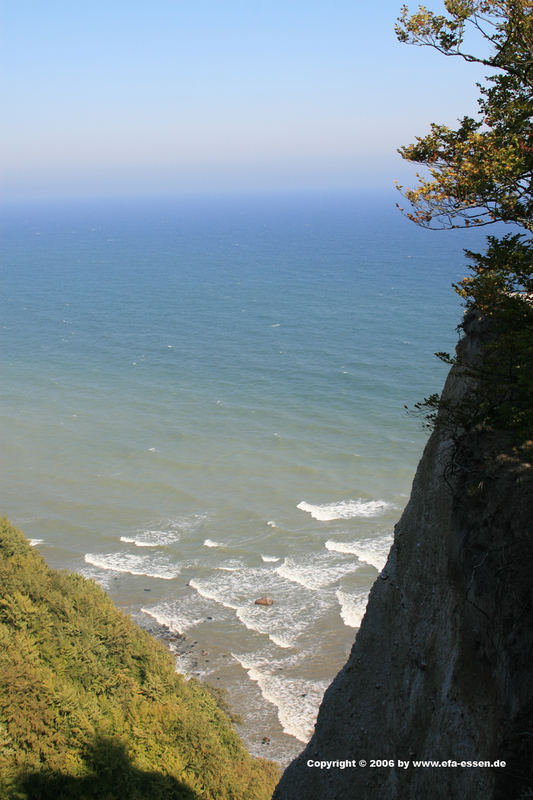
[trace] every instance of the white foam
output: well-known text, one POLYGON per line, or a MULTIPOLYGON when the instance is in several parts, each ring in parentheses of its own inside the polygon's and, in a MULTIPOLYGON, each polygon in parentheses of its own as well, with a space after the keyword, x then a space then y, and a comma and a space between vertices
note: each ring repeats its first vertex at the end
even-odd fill
POLYGON ((261 554, 261 557, 262 561, 268 563, 272 562, 276 562, 280 560, 280 557, 272 556, 261 554))
POLYGON ((252 569, 242 565, 240 569, 233 569, 222 573, 217 569, 215 573, 202 579, 192 578, 189 584, 199 595, 232 610, 238 619, 248 630, 267 636, 277 647, 286 648, 293 647, 298 637, 312 625, 317 614, 326 607, 331 607, 331 600, 316 595, 299 586, 289 583, 274 570, 263 568, 252 569), (268 607, 255 604, 255 600, 266 594, 273 598, 273 605, 268 607), (309 614, 309 609, 312 605, 315 616, 309 614))
POLYGON ((107 592, 112 591, 113 583, 113 573, 96 568, 90 565, 86 565, 77 572, 84 577, 97 583, 107 592))
POLYGON ((84 555, 85 562, 104 570, 156 578, 166 580, 170 580, 176 577, 179 573, 179 569, 176 565, 171 564, 167 561, 160 558, 149 558, 149 557, 118 553, 108 554, 89 554, 84 555))
POLYGON ((216 569, 232 572, 239 570, 246 569, 246 568, 242 560, 238 558, 228 558, 221 562, 220 561, 216 569))
POLYGON ((340 553, 357 555, 357 542, 336 542, 332 540, 325 541, 325 548, 331 551, 340 553))
POLYGON ((276 573, 285 579, 311 590, 315 591, 333 583, 345 575, 355 571, 358 567, 353 562, 345 560, 338 561, 327 555, 313 555, 306 557, 301 557, 297 559, 289 557, 285 558, 282 564, 275 569, 276 573))
POLYGON ((359 592, 355 594, 349 594, 339 589, 335 592, 341 608, 340 613, 342 620, 347 627, 359 628, 363 617, 365 613, 368 599, 368 592, 359 592))
POLYGON ((232 653, 233 658, 238 662, 247 673, 250 680, 257 683, 264 699, 276 707, 279 720, 284 732, 305 744, 312 734, 320 702, 326 687, 326 683, 314 683, 305 680, 282 677, 278 674, 274 674, 266 667, 255 664, 249 656, 239 656, 232 653))
POLYGON ((191 618, 186 616, 182 613, 177 612, 167 604, 161 604, 163 605, 150 608, 141 608, 141 611, 155 619, 157 623, 166 627, 175 632, 182 633, 191 628, 204 621, 205 616, 201 616, 196 618, 191 618))
POLYGON ((293 641, 295 640, 288 637, 281 637, 274 634, 269 634, 269 639, 277 646, 283 649, 293 647, 295 642, 293 641))
POLYGON ((30 545, 33 547, 44 542, 44 540, 39 538, 31 538, 28 540, 30 545))
POLYGON ((283 620, 280 626, 279 615, 272 614, 272 607, 254 606, 242 606, 236 609, 236 616, 248 630, 267 635, 271 642, 282 649, 290 648, 294 646, 296 638, 294 630, 290 630, 287 618, 283 620), (276 632, 271 631, 274 628, 276 632), (274 615, 274 619, 270 618, 274 615))
POLYGON ((134 536, 121 536, 120 541, 127 543, 131 543, 138 547, 163 547, 179 541, 181 537, 181 532, 174 530, 147 530, 140 531, 134 536))
POLYGON ((350 499, 328 504, 318 505, 314 505, 303 501, 298 504, 297 508, 310 514, 314 518, 320 521, 330 521, 338 519, 346 519, 358 517, 373 517, 378 515, 391 506, 391 504, 383 500, 366 501, 362 499, 358 499, 354 500, 350 499))
POLYGON ((271 527, 276 528, 277 526, 275 522, 276 521, 270 520, 268 522, 267 520, 267 525, 271 527))
POLYGON ((139 547, 154 547, 158 545, 149 542, 141 541, 134 537, 126 536, 121 536, 119 541, 126 543, 130 543, 134 544, 139 547))
POLYGON ((208 538, 204 540, 203 545, 204 546, 209 548, 213 548, 224 547, 224 544, 214 541, 208 538))
POLYGON ((218 587, 214 587, 208 583, 193 579, 189 580, 189 586, 195 590, 201 597, 211 600, 229 609, 236 610, 239 606, 227 601, 224 597, 224 594, 217 590, 218 587))
POLYGON ((356 555, 358 559, 374 567, 379 571, 385 566, 393 540, 393 535, 389 533, 381 536, 369 539, 364 539, 351 542, 336 542, 329 540, 325 543, 325 547, 329 550, 344 553, 350 553, 356 555))
POLYGON ((206 521, 209 516, 209 512, 202 512, 200 513, 195 513, 183 516, 170 521, 165 527, 172 530, 178 530, 184 532, 192 531, 198 528, 206 521))
POLYGON ((161 527, 150 529, 136 531, 133 535, 125 535, 120 537, 121 542, 133 544, 138 547, 163 547, 179 542, 183 534, 195 530, 204 522, 207 517, 206 513, 199 514, 193 514, 181 517, 174 520, 168 520, 162 523, 161 527))

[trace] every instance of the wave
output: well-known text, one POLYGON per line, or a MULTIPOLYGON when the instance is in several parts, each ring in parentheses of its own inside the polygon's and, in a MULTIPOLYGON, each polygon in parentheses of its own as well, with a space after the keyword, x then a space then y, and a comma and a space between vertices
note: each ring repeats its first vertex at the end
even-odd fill
POLYGON ((319 505, 314 505, 303 501, 298 504, 297 508, 310 514, 315 519, 322 521, 330 521, 338 519, 347 519, 359 517, 373 517, 379 515, 388 508, 392 507, 391 504, 383 500, 366 501, 362 499, 355 500, 345 500, 334 503, 319 505))
POLYGON ((260 593, 250 585, 250 575, 243 572, 239 575, 235 575, 235 570, 231 570, 230 574, 224 577, 223 581, 217 582, 213 580, 201 582, 194 579, 190 580, 189 585, 202 597, 213 601, 235 612, 237 619, 249 630, 269 636, 274 644, 283 647, 290 647, 293 643, 293 639, 287 636, 285 620, 281 631, 284 635, 277 637, 277 641, 272 640, 272 635, 277 636, 272 631, 272 622, 271 607, 266 613, 264 608, 255 605, 254 599, 260 593), (239 589, 247 585, 250 593, 250 599, 247 604, 242 604, 242 595, 239 597, 239 589))
POLYGON ((180 540, 181 534, 179 531, 153 530, 140 531, 136 536, 121 536, 120 541, 133 544, 138 547, 147 547, 147 548, 167 546, 180 540))
POLYGON ((302 679, 296 679, 281 677, 278 673, 274 674, 262 665, 258 665, 251 660, 249 656, 242 656, 232 653, 232 657, 236 660, 247 673, 250 680, 257 683, 264 699, 276 708, 279 721, 285 733, 297 739, 303 743, 307 742, 312 734, 320 702, 326 687, 325 682, 315 683, 302 679))
POLYGON ((271 617, 271 606, 267 611, 262 607, 254 606, 243 606, 236 609, 236 615, 240 622, 250 631, 268 636, 269 640, 278 647, 285 649, 290 648, 294 646, 296 637, 287 629, 287 626, 273 624, 271 617), (272 632, 272 627, 281 628, 281 632, 272 632))
POLYGON ((326 541, 325 546, 328 550, 343 553, 352 554, 356 555, 358 559, 374 567, 380 572, 385 565, 393 542, 393 538, 392 534, 388 533, 378 537, 350 542, 336 542, 332 540, 326 541))
POLYGON ((283 649, 293 647, 295 643, 295 640, 287 637, 282 637, 275 634, 268 634, 270 640, 277 646, 283 649))
POLYGON ((325 546, 328 550, 345 554, 350 554, 357 555, 357 542, 336 542, 332 540, 325 541, 325 546))
POLYGON ((210 548, 215 548, 224 547, 225 545, 221 543, 217 542, 214 541, 208 538, 204 540, 203 545, 204 546, 210 548))
POLYGON ((239 606, 225 600, 224 594, 217 590, 218 586, 214 588, 193 578, 189 582, 189 586, 195 590, 201 597, 211 600, 225 607, 236 611, 239 606))
POLYGON ((345 575, 355 571, 359 568, 351 562, 344 560, 338 563, 333 563, 330 556, 315 555, 310 557, 298 559, 287 557, 275 571, 278 575, 307 589, 315 591, 333 583, 345 575))
POLYGON ((134 535, 125 535, 120 537, 120 541, 126 543, 133 544, 138 547, 164 547, 175 543, 181 540, 184 533, 187 533, 196 529, 204 522, 208 515, 206 512, 188 515, 164 522, 160 528, 149 529, 136 531, 134 535))
POLYGON ((202 597, 210 600, 233 611, 238 621, 250 631, 266 636, 278 647, 286 649, 294 646, 298 637, 312 625, 313 620, 309 615, 308 610, 312 604, 316 614, 329 604, 327 599, 319 597, 289 583, 274 570, 263 568, 247 568, 242 565, 240 569, 215 574, 201 580, 194 578, 189 581, 189 585, 202 597), (273 605, 267 608, 255 604, 255 599, 266 594, 270 595, 274 601, 273 605))
POLYGON ((30 546, 35 547, 35 546, 44 542, 44 540, 39 538, 31 538, 27 541, 29 541, 30 546))
POLYGON ((180 571, 178 567, 161 559, 152 559, 147 557, 116 553, 103 555, 87 553, 84 557, 85 562, 101 569, 117 572, 156 578, 166 580, 170 580, 176 577, 180 571))
POLYGON ((127 536, 121 536, 120 539, 121 542, 134 544, 139 547, 154 547, 159 545, 150 542, 146 542, 139 539, 135 537, 127 536))
POLYGON ((205 620, 205 615, 198 617, 188 617, 183 614, 183 604, 180 604, 179 612, 169 604, 160 604, 162 605, 149 608, 142 607, 141 611, 154 619, 159 624, 164 626, 173 632, 182 633, 191 628, 199 624, 205 620))
POLYGON ((270 563, 276 562, 280 560, 280 557, 270 556, 262 554, 261 553, 261 558, 263 562, 270 563))
POLYGON ((347 627, 359 628, 363 617, 365 613, 368 599, 368 592, 364 591, 353 594, 349 594, 339 589, 335 592, 341 608, 340 613, 342 620, 347 627))
POLYGON ((171 520, 168 527, 174 529, 187 532, 194 530, 201 526, 209 517, 209 512, 200 512, 179 517, 173 520, 171 520))

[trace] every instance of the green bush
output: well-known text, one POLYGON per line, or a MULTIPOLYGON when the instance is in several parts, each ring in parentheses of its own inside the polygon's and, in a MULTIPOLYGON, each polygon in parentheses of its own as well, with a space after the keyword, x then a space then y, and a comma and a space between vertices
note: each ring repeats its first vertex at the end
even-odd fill
POLYGON ((142 799, 268 800, 278 777, 276 765, 250 755, 210 691, 176 673, 174 660, 169 651, 118 610, 100 587, 78 575, 52 570, 19 532, 3 518, 0 525, 0 796, 4 800, 71 800, 75 798, 142 799))

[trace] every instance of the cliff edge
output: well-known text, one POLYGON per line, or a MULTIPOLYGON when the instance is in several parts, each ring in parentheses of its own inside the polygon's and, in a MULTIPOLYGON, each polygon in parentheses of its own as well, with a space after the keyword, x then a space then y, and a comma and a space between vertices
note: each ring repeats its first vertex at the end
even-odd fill
MULTIPOLYGON (((302 754, 286 770, 274 794, 274 800, 401 800, 405 798, 521 800, 533 797, 533 593, 531 575, 533 560, 533 475, 531 441, 516 447, 505 432, 484 429, 461 430, 447 412, 441 412, 419 464, 408 505, 395 529, 395 539, 387 564, 372 588, 366 612, 348 661, 324 695, 313 737, 302 754), (505 767, 414 766, 415 760, 505 762, 505 767), (394 761, 394 766, 371 766, 372 761, 394 761), (327 762, 351 762, 347 765, 318 765, 327 762)), ((487 330, 473 314, 464 323, 465 335, 459 345, 462 366, 452 366, 443 393, 441 407, 455 407, 476 388, 466 366, 481 359, 487 330)))

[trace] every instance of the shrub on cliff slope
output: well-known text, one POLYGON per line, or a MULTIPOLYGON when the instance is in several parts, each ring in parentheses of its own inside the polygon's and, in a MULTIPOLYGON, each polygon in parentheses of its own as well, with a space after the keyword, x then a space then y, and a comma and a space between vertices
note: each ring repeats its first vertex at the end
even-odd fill
POLYGON ((268 800, 276 779, 276 769, 271 763, 252 758, 209 692, 176 673, 172 654, 118 610, 96 584, 78 575, 49 569, 40 555, 30 547, 23 535, 3 519, 0 524, 0 797, 12 800, 123 798, 130 800, 166 800, 172 798, 218 800, 268 800))

